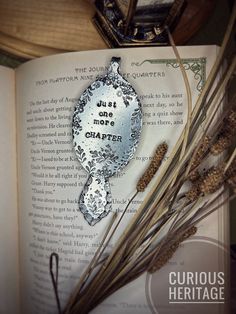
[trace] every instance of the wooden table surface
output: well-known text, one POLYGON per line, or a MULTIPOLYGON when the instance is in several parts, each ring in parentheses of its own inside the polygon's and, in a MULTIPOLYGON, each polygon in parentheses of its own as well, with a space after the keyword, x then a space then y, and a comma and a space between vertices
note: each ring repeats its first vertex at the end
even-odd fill
MULTIPOLYGON (((90 0, 0 0, 0 49, 11 54, 24 58, 29 59, 42 56, 70 51, 76 51, 107 48, 105 43, 97 31, 92 21, 95 11, 95 9, 90 0)), ((186 0, 187 4, 176 28, 173 33, 176 44, 183 44, 206 22, 214 9, 217 0, 186 0)))
POLYGON ((95 28, 92 22, 92 18, 95 11, 93 6, 87 0, 0 0, 0 49, 24 58, 32 58, 46 55, 71 51, 77 51, 95 49, 103 49, 107 47, 95 28))

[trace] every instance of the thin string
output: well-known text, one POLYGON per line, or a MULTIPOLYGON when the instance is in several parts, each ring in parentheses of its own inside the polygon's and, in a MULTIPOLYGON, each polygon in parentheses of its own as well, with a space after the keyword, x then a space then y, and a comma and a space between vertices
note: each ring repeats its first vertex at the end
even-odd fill
POLYGON ((53 252, 52 254, 51 252, 49 264, 50 274, 53 286, 55 296, 58 310, 58 314, 62 314, 61 308, 60 301, 58 293, 58 278, 59 260, 59 256, 57 253, 53 252), (53 268, 54 264, 54 259, 55 261, 55 275, 54 277, 54 272, 53 268))

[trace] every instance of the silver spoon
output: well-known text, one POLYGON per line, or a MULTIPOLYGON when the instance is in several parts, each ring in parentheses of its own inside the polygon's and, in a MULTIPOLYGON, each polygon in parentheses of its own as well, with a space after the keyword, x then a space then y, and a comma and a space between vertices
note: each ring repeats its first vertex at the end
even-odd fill
POLYGON ((89 224, 93 225, 99 221, 108 214, 111 209, 111 202, 112 200, 110 186, 108 179, 126 166, 134 154, 140 138, 142 122, 142 115, 140 102, 134 89, 121 75, 119 71, 120 58, 112 57, 110 65, 107 74, 103 77, 96 79, 83 93, 76 104, 72 124, 73 144, 78 159, 84 168, 89 173, 89 177, 84 187, 79 199, 79 208, 82 213, 89 224))

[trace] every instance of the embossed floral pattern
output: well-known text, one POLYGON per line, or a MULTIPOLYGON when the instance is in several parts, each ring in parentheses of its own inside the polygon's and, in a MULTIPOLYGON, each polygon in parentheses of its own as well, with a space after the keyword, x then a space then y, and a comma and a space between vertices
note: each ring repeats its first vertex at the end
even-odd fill
POLYGON ((104 163, 107 165, 109 165, 115 162, 116 162, 119 157, 116 152, 117 151, 113 150, 110 144, 108 144, 104 147, 101 147, 101 149, 99 151, 95 150, 94 151, 90 150, 91 157, 95 160, 96 163, 104 163))
POLYGON ((140 137, 142 119, 141 106, 135 91, 129 83, 119 74, 118 69, 119 65, 117 59, 112 61, 107 75, 97 79, 83 92, 76 105, 72 122, 72 132, 75 151, 78 159, 90 176, 81 194, 79 204, 79 208, 90 225, 94 225, 111 210, 111 204, 112 198, 108 178, 115 174, 126 165, 133 156, 140 137))

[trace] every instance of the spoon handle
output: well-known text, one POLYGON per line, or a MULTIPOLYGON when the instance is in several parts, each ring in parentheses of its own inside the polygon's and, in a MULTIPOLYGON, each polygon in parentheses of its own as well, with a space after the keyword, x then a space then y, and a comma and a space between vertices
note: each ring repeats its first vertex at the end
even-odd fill
POLYGON ((84 187, 79 199, 79 208, 87 222, 92 226, 98 222, 110 212, 111 208, 111 202, 112 200, 110 186, 109 182, 107 178, 101 176, 97 177, 90 175, 84 187))

